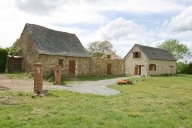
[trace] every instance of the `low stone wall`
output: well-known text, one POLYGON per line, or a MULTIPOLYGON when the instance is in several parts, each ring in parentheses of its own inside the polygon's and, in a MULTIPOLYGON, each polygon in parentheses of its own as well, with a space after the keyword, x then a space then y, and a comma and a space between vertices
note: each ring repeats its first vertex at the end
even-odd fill
POLYGON ((101 76, 108 75, 107 72, 107 65, 111 64, 111 75, 123 75, 124 73, 124 60, 119 59, 115 60, 109 59, 95 58, 91 58, 91 66, 90 75, 97 76, 101 76))

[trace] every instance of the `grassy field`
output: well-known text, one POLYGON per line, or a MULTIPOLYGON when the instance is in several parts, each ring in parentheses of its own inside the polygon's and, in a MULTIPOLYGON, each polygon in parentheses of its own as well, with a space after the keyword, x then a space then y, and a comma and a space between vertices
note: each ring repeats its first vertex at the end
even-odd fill
POLYGON ((50 92, 47 96, 32 98, 33 93, 5 91, 0 91, 0 128, 65 128, 115 128, 184 128, 192 128, 192 76, 186 75, 178 75, 180 76, 166 77, 148 77, 145 82, 139 80, 131 86, 129 85, 110 85, 110 87, 119 90, 122 94, 115 96, 100 96, 88 94, 81 94, 68 91, 48 91, 50 92))

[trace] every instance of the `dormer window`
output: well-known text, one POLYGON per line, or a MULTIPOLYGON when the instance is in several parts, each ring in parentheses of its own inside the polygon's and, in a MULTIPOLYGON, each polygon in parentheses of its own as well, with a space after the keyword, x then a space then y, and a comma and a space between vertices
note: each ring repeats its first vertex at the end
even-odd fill
POLYGON ((107 55, 107 59, 111 59, 111 55, 107 55))
POLYGON ((141 58, 141 52, 133 52, 133 58, 141 58))

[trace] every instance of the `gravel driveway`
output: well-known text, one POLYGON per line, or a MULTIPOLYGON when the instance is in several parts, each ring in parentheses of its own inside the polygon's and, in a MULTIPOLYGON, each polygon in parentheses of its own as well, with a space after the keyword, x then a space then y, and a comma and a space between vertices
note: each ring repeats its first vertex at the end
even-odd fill
MULTIPOLYGON (((128 79, 128 77, 120 77, 118 78, 110 79, 94 81, 76 82, 76 84, 62 85, 50 85, 50 83, 44 82, 43 87, 44 90, 48 89, 53 90, 68 90, 81 93, 88 94, 93 94, 105 96, 118 95, 120 92, 114 89, 108 88, 107 86, 112 84, 116 84, 116 80, 119 79, 128 79)), ((7 90, 25 91, 33 91, 34 84, 34 80, 33 79, 25 78, 16 78, 10 79, 4 74, 0 74, 0 91, 7 90)))
POLYGON ((105 96, 118 95, 120 92, 114 89, 108 88, 107 86, 112 84, 116 84, 116 80, 121 79, 128 79, 128 77, 121 77, 119 78, 103 80, 93 81, 89 81, 81 82, 76 84, 72 84, 65 86, 55 85, 50 88, 50 89, 59 90, 68 90, 81 93, 88 94, 93 94, 105 96))

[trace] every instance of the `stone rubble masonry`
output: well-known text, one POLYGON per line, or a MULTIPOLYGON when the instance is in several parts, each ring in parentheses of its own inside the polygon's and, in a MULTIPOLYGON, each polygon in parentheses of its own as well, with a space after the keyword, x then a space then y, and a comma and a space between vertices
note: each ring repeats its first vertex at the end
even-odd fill
POLYGON ((111 70, 111 74, 114 75, 124 75, 124 60, 120 59, 109 59, 95 58, 91 58, 90 61, 91 64, 90 75, 96 76, 100 76, 107 75, 107 65, 110 64, 112 65, 111 70))
POLYGON ((63 61, 63 65, 61 67, 61 74, 65 76, 70 76, 69 71, 69 62, 70 60, 74 60, 76 63, 75 72, 75 76, 102 76, 107 75, 107 64, 112 64, 112 70, 111 68, 112 75, 123 75, 124 73, 124 61, 122 60, 101 59, 99 58, 91 58, 73 57, 60 56, 44 55, 39 55, 39 61, 45 65, 44 68, 44 74, 47 75, 52 75, 55 69, 55 65, 59 63, 59 59, 63 61))

